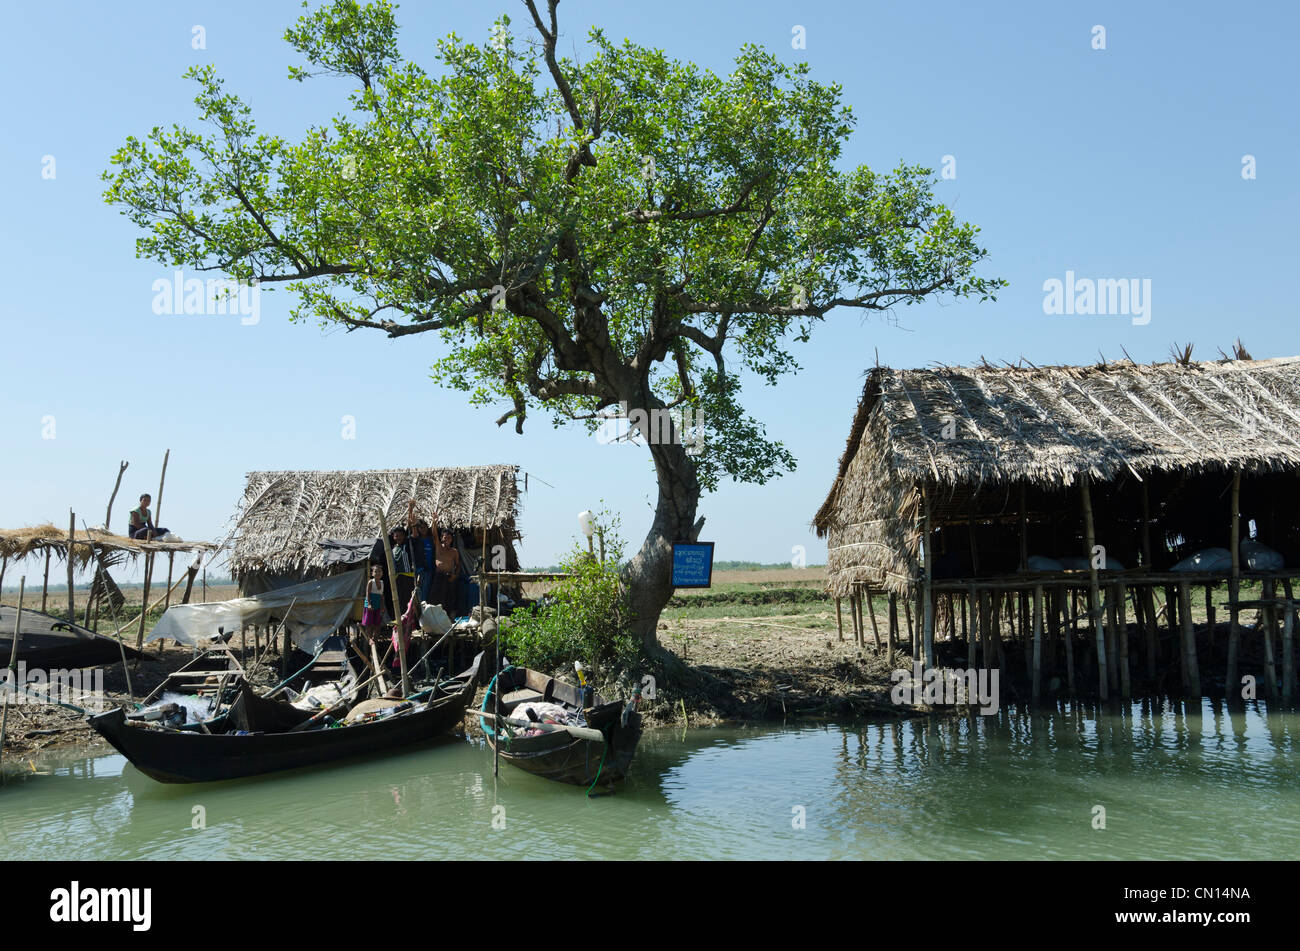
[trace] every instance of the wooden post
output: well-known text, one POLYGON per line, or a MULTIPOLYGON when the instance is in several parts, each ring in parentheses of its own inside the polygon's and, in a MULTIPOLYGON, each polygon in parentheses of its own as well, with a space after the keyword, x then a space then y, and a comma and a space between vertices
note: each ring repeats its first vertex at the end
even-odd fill
POLYGON ((69 522, 67 556, 67 577, 68 617, 69 623, 75 625, 76 621, 75 608, 75 595, 74 580, 75 558, 75 515, 70 508, 69 513, 69 522))
POLYGON ((148 610, 154 552, 145 552, 145 576, 142 594, 142 608, 139 620, 136 648, 137 652, 143 648, 143 640, 148 610))
POLYGON ((1096 645, 1099 676, 1099 691, 1101 701, 1109 700, 1106 646, 1103 629, 1099 615, 1100 596, 1098 574, 1093 554, 1096 543, 1090 489, 1090 476, 1085 472, 1080 478, 1086 552, 1089 568, 1089 617, 1096 645))
POLYGON ((1108 683, 1112 692, 1119 688, 1118 652, 1118 639, 1117 622, 1118 612, 1116 602, 1116 588, 1113 584, 1108 586, 1109 599, 1106 605, 1106 650, 1108 673, 1108 683))
MULTIPOLYGON (((21 636, 21 622, 25 589, 25 575, 20 578, 20 591, 8 665, 9 685, 17 685, 17 657, 21 636)), ((9 698, 9 694, 14 687, 12 686, 4 692, 3 711, 0 715, 0 763, 2 765, 9 698)), ((4 774, 0 773, 0 779, 4 774)))
POLYGON ((1067 589, 1064 591, 1066 604, 1063 604, 1063 610, 1069 610, 1071 615, 1066 621, 1064 628, 1067 677, 1067 686, 1072 693, 1075 688, 1075 668, 1073 642, 1076 620, 1074 613, 1074 599, 1072 590, 1067 589))
POLYGON ((1043 620, 1043 588, 1041 584, 1035 586, 1033 596, 1033 642, 1032 665, 1032 701, 1037 704, 1041 699, 1043 620))
POLYGON ((395 614, 393 621, 399 647, 398 653, 401 681, 402 696, 406 697, 412 692, 406 661, 405 640, 401 627, 401 618, 406 606, 399 604, 397 574, 384 511, 378 510, 378 516, 391 585, 391 596, 395 614))
POLYGON ((194 581, 199 569, 199 561, 196 559, 187 570, 186 586, 181 604, 188 604, 190 601, 194 581))
POLYGON ((1131 675, 1130 671, 1127 611, 1127 598, 1126 585, 1121 581, 1116 583, 1116 607, 1117 613, 1116 634, 1118 639, 1120 688, 1122 698, 1127 699, 1131 696, 1131 675))
POLYGON ((45 560, 42 591, 41 612, 45 613, 47 609, 47 600, 48 590, 49 572, 51 553, 51 549, 46 546, 45 555, 45 560))
POLYGON ((968 667, 973 668, 977 667, 977 646, 980 646, 981 635, 979 630, 980 622, 979 610, 976 590, 973 584, 969 586, 965 600, 969 603, 969 629, 967 637, 968 656, 967 661, 968 667))
POLYGON ((153 523, 156 527, 161 525, 161 507, 163 499, 163 492, 165 484, 165 476, 170 454, 170 449, 166 449, 163 461, 157 497, 154 501, 153 518, 153 523))
POLYGON ((859 647, 865 648, 865 625, 864 612, 867 607, 863 599, 869 595, 869 588, 864 585, 859 587, 857 601, 857 613, 856 618, 859 647))
POLYGON ((1262 586, 1262 596, 1266 604, 1261 613, 1262 617, 1264 641, 1264 669, 1268 696, 1275 700, 1278 696, 1278 689, 1274 645, 1274 628, 1276 616, 1276 605, 1273 600, 1275 596, 1275 585, 1272 578, 1266 578, 1262 586))
POLYGON ((918 657, 917 642, 912 621, 911 598, 910 596, 903 600, 905 618, 907 627, 909 652, 914 660, 918 657))
POLYGON ((1154 681, 1158 667, 1159 649, 1154 590, 1153 586, 1147 585, 1142 589, 1143 611, 1146 630, 1146 670, 1148 678, 1154 681))
POLYGON ((1238 702, 1242 699, 1238 674, 1238 657, 1240 630, 1238 601, 1239 597, 1240 567, 1239 523, 1241 472, 1236 470, 1233 475, 1230 509, 1230 536, 1231 574, 1229 584, 1229 618, 1230 624, 1226 664, 1225 693, 1229 702, 1238 702))
POLYGON ((170 600, 174 567, 174 551, 168 551, 168 558, 167 587, 167 594, 165 599, 164 610, 170 607, 170 600))
POLYGON ((1216 612, 1212 600, 1212 593, 1213 585, 1207 583, 1204 590, 1209 652, 1211 657, 1213 656, 1215 640, 1216 612))
POLYGON ((924 664, 927 669, 934 667, 934 615, 932 591, 932 574, 933 558, 929 491, 922 485, 924 556, 924 568, 922 596, 923 600, 922 642, 924 655, 924 664))
MULTIPOLYGON (((837 623, 839 637, 839 641, 843 642, 844 638, 844 633, 842 619, 841 598, 836 596, 835 600, 837 623)), ((480 582, 480 589, 481 587, 481 580, 480 582)))
POLYGON ((111 531, 111 514, 115 499, 118 493, 122 479, 124 473, 130 464, 125 460, 120 462, 118 475, 111 495, 108 503, 104 525, 105 531, 111 531))
POLYGON ((1295 613, 1292 588, 1290 579, 1282 579, 1286 601, 1282 634, 1283 675, 1282 680, 1282 698, 1285 703, 1291 703, 1294 694, 1295 678, 1294 645, 1294 619, 1295 613))
POLYGON ((1195 634, 1190 607, 1190 591, 1188 582, 1179 582, 1178 591, 1183 647, 1187 677, 1186 687, 1189 698, 1200 699, 1202 695, 1200 683, 1195 634))
POLYGON ((874 613, 874 608, 871 589, 869 585, 865 587, 865 610, 870 619, 873 632, 873 641, 877 654, 881 649, 881 641, 879 635, 876 619, 874 613))
POLYGON ((898 645, 898 631, 899 625, 896 593, 890 591, 889 598, 889 641, 888 664, 892 667, 895 662, 895 658, 898 645))
POLYGON ((856 583, 851 584, 849 599, 850 631, 855 645, 859 639, 857 627, 857 613, 856 602, 857 598, 856 589, 856 583))

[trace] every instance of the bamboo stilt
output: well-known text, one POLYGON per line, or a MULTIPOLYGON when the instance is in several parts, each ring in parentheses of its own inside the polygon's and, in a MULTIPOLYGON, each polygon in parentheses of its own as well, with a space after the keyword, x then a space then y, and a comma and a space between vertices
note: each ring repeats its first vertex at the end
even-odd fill
POLYGON ((1100 598, 1098 572, 1093 553, 1096 544, 1090 488, 1090 477, 1085 473, 1080 478, 1081 495, 1083 514, 1086 555, 1089 567, 1089 618, 1096 644, 1100 695, 1102 701, 1109 700, 1107 656, 1103 627, 1101 623, 1099 606, 1100 598))
POLYGON ((1187 582, 1180 582, 1178 588, 1179 607, 1182 618, 1181 622, 1183 655, 1185 660, 1184 667, 1187 679, 1186 689, 1188 697, 1199 700, 1202 696, 1200 683, 1195 634, 1190 607, 1190 590, 1187 582))
POLYGON ((1238 470, 1233 475, 1230 506, 1230 525, 1231 576, 1229 583, 1229 620, 1230 624, 1226 663, 1225 692, 1229 702, 1241 701, 1240 682, 1238 676, 1238 658, 1240 631, 1239 610, 1238 605, 1240 585, 1240 500, 1241 474, 1238 470))
POLYGON ((1267 694, 1270 699, 1277 699, 1278 693, 1274 645, 1274 628, 1276 616, 1276 606, 1273 602, 1275 595, 1274 581, 1270 578, 1263 581, 1263 599, 1268 602, 1262 611, 1262 617, 1264 641, 1264 669, 1267 694))
POLYGON ((899 625, 896 593, 890 591, 889 598, 889 641, 888 664, 892 667, 895 663, 895 659, 898 648, 898 635, 899 625))
POLYGON ((868 586, 865 590, 865 606, 866 612, 869 617, 873 633, 873 641, 877 654, 881 649, 881 643, 877 623, 874 612, 874 605, 871 588, 868 586))
POLYGON ((1117 594, 1117 622, 1116 631, 1119 644, 1119 670, 1120 680, 1119 685, 1122 698, 1127 699, 1131 697, 1131 675, 1130 668, 1127 611, 1127 591, 1122 581, 1116 584, 1117 594))
POLYGON ((1033 600, 1033 617, 1032 684, 1031 698, 1034 703, 1040 702, 1041 697, 1042 675, 1043 641, 1043 588, 1040 584, 1034 587, 1033 600))
POLYGON ((836 613, 839 641, 843 642, 844 638, 844 634, 841 604, 841 599, 836 596, 835 601, 836 613))

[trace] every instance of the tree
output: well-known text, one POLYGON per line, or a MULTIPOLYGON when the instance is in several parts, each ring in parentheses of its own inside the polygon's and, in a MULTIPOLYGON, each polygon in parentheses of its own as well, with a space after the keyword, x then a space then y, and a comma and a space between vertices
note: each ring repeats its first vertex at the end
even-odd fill
POLYGON ((179 126, 128 139, 112 158, 105 196, 142 229, 136 255, 250 282, 291 284, 298 293, 292 317, 401 337, 435 333, 445 345, 434 379, 468 393, 472 404, 505 403, 519 433, 531 409, 594 427, 617 408, 633 416, 655 466, 658 494, 653 525, 625 571, 637 635, 653 649, 658 616, 671 595, 671 542, 696 536, 698 499, 725 478, 760 484, 794 467, 794 458, 742 408, 739 367, 770 385, 799 368, 791 352, 835 308, 885 312, 938 295, 992 297, 1002 280, 976 276, 978 231, 934 199, 930 169, 903 165, 887 175, 836 164, 855 121, 837 86, 813 81, 807 64, 786 65, 759 47, 742 46, 727 77, 592 29, 587 62, 558 56, 557 0, 524 2, 537 38, 520 43, 504 15, 482 46, 451 36, 439 44, 436 76, 401 57, 392 6, 336 0, 288 28, 286 39, 306 60, 289 77, 340 76, 356 82, 347 110, 293 142, 258 132, 249 107, 227 91, 211 66, 190 69, 204 135, 179 126))

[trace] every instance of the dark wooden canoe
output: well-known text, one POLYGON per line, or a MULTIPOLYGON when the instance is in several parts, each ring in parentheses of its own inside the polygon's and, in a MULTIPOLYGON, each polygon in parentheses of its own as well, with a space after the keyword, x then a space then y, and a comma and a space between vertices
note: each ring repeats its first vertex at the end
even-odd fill
MULTIPOLYGON (((23 608, 17 660, 26 663, 29 668, 47 670, 91 667, 121 662, 122 651, 116 639, 101 635, 59 617, 23 608)), ((0 606, 0 656, 7 665, 11 653, 17 609, 11 606, 0 606)), ((133 648, 125 647, 127 658, 139 656, 133 648)))
POLYGON ((219 725, 243 733, 207 734, 183 730, 158 729, 130 724, 122 707, 90 718, 90 724, 138 769, 159 782, 174 783, 218 781, 325 763, 360 755, 407 747, 447 733, 462 721, 476 691, 480 653, 470 668, 442 684, 428 701, 417 705, 412 712, 348 726, 315 725, 295 732, 311 716, 286 702, 262 699, 245 687, 219 725))
MULTIPOLYGON (((480 717, 479 721, 490 747, 496 750, 499 741, 501 758, 511 764, 540 777, 582 786, 610 785, 624 778, 632 760, 642 732, 641 719, 634 702, 607 701, 596 695, 592 707, 583 710, 588 727, 600 731, 605 737, 605 743, 575 737, 563 732, 544 733, 536 736, 511 735, 503 725, 500 738, 488 718, 480 717)), ((493 713, 497 690, 501 692, 501 714, 509 717, 519 705, 531 700, 555 703, 575 712, 582 708, 580 688, 526 668, 507 667, 490 685, 480 710, 493 713)))

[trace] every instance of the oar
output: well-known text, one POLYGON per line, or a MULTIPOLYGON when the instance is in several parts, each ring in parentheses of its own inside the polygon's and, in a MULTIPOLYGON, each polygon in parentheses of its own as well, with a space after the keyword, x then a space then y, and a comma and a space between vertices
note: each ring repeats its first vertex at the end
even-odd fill
POLYGON ((466 710, 466 716, 472 716, 495 719, 499 723, 506 724, 512 726, 537 729, 547 733, 567 733, 577 738, 600 743, 606 742, 604 735, 600 731, 590 728, 555 724, 538 721, 519 720, 498 715, 485 711, 478 711, 466 710))

